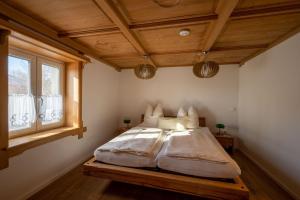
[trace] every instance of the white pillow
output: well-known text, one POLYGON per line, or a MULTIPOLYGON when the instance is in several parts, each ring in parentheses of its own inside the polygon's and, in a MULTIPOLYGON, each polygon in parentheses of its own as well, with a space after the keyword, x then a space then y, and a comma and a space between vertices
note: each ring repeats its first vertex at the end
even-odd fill
POLYGON ((196 110, 193 106, 190 106, 188 110, 188 116, 191 117, 199 118, 198 112, 196 110))
POLYGON ((187 112, 185 111, 183 107, 180 107, 177 114, 177 117, 186 117, 187 116, 187 112))
POLYGON ((144 116, 144 122, 142 124, 146 127, 157 127, 158 125, 158 121, 159 117, 163 116, 163 110, 161 105, 159 103, 156 107, 153 112, 153 107, 149 104, 148 103, 144 116))
POLYGON ((191 106, 188 110, 188 119, 187 128, 193 128, 191 129, 198 128, 199 128, 199 116, 197 112, 193 106, 191 106))
POLYGON ((151 117, 153 113, 153 109, 152 105, 148 104, 145 111, 144 118, 151 117))
POLYGON ((154 128, 158 127, 158 119, 160 118, 156 117, 150 116, 145 118, 144 117, 144 121, 141 125, 140 123, 140 126, 145 127, 150 127, 154 128))
POLYGON ((164 129, 181 130, 186 130, 187 122, 187 118, 172 118, 164 117, 160 117, 158 121, 158 128, 164 129))
POLYGON ((163 117, 164 116, 163 112, 163 108, 162 108, 161 104, 157 104, 157 105, 154 110, 152 116, 155 117, 163 117))

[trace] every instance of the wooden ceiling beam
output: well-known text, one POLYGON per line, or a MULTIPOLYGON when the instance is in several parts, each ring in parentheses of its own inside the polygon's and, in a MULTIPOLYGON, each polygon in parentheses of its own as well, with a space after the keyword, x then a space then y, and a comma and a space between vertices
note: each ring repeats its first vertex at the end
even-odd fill
POLYGON ((257 17, 273 15, 284 14, 288 14, 293 13, 300 12, 300 3, 296 2, 298 3, 290 3, 285 5, 281 5, 269 7, 256 8, 248 9, 243 9, 232 12, 231 17, 232 19, 236 19, 257 17))
MULTIPOLYGON (((148 55, 148 54, 142 44, 137 37, 133 31, 129 29, 129 27, 125 19, 114 5, 112 1, 108 0, 93 0, 100 10, 105 13, 120 30, 127 39, 133 46, 141 56, 148 55)), ((156 65, 150 56, 149 57, 149 62, 156 67, 158 67, 156 65)))
POLYGON ((59 32, 58 35, 60 37, 65 37, 74 38, 90 36, 102 35, 109 34, 120 33, 120 32, 119 28, 115 27, 109 27, 107 28, 101 28, 87 29, 72 31, 67 31, 59 32))
MULTIPOLYGON (((171 66, 167 65, 163 65, 159 67, 161 68, 165 68, 180 67, 192 67, 192 63, 189 65, 184 66, 182 65, 169 65, 171 66)), ((220 62, 217 64, 222 65, 231 65, 233 64, 238 65, 241 63, 237 62, 220 62)), ((134 69, 134 67, 121 67, 122 70, 134 69)))
MULTIPOLYGON (((218 19, 212 22, 211 23, 205 36, 204 45, 201 46, 201 51, 208 51, 212 48, 214 44, 224 27, 230 17, 231 14, 239 1, 240 0, 219 0, 216 10, 216 12, 218 15, 218 19)), ((200 61, 202 61, 205 59, 205 55, 201 56, 200 61)))
POLYGON ((77 56, 81 56, 85 54, 90 56, 101 62, 113 67, 119 71, 120 69, 119 67, 104 60, 96 53, 90 49, 73 40, 69 38, 60 38, 57 31, 47 26, 41 22, 32 18, 29 16, 13 8, 0 0, 0 25, 5 27, 9 29, 20 33, 33 38, 37 40, 45 43, 54 47, 75 55, 77 56))
MULTIPOLYGON (((259 44, 257 45, 252 45, 240 46, 222 47, 212 48, 210 51, 210 53, 217 52, 232 51, 237 50, 244 50, 259 49, 263 49, 268 47, 268 44, 259 44)), ((188 53, 195 54, 200 52, 196 50, 184 50, 186 51, 181 51, 163 52, 159 53, 153 52, 149 52, 149 55, 154 56, 159 55, 163 55, 182 54, 186 54, 188 53)), ((128 54, 129 55, 110 56, 106 56, 102 58, 104 59, 110 59, 125 58, 136 57, 137 55, 128 54)))
POLYGON ((181 18, 174 19, 160 20, 150 21, 137 23, 131 24, 130 23, 129 28, 134 30, 149 29, 155 29, 167 27, 172 27, 182 25, 191 25, 196 24, 209 22, 213 20, 215 20, 219 17, 215 14, 210 14, 212 15, 206 15, 196 16, 181 18))

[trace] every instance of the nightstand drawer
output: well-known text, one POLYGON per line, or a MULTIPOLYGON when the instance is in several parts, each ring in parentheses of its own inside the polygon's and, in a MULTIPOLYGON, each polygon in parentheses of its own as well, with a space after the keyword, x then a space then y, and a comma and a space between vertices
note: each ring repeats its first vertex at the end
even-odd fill
POLYGON ((234 137, 231 136, 231 135, 225 134, 227 135, 215 135, 215 136, 218 141, 222 146, 224 149, 230 153, 232 153, 234 145, 234 137))
POLYGON ((118 128, 116 132, 117 132, 118 135, 123 133, 127 131, 133 127, 121 127, 119 128, 118 128))

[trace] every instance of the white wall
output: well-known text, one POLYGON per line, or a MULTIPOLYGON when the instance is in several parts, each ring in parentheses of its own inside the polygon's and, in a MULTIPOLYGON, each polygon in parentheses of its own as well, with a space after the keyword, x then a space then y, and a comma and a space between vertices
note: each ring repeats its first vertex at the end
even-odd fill
POLYGON ((143 114, 147 104, 150 103, 154 105, 158 102, 162 103, 168 114, 176 114, 180 106, 185 106, 187 110, 189 105, 194 105, 198 110, 201 116, 207 117, 209 127, 214 127, 217 121, 231 127, 237 127, 237 112, 236 110, 238 98, 238 65, 228 65, 226 66, 221 66, 219 72, 215 77, 207 79, 202 79, 195 77, 190 67, 162 68, 158 70, 153 79, 147 80, 138 79, 134 74, 133 70, 125 70, 121 72, 120 89, 120 100, 121 122, 124 117, 128 117, 133 120, 133 124, 137 124, 139 122, 141 114, 143 114))
POLYGON ((276 179, 292 192, 300 198, 300 142, 300 130, 298 125, 300 125, 300 33, 293 37, 253 59, 240 68, 239 77, 239 131, 243 149, 263 167, 276 179))
POLYGON ((83 116, 84 124, 88 129, 83 138, 79 140, 75 137, 69 137, 50 143, 31 149, 18 156, 11 158, 9 168, 0 171, 0 199, 6 200, 23 199, 35 192, 57 177, 68 171, 82 162, 89 157, 97 146, 111 138, 118 124, 119 116, 118 108, 119 86, 119 73, 113 69, 93 60, 93 63, 85 66, 83 76, 83 116))
POLYGON ((75 137, 68 137, 27 151, 22 154, 10 159, 10 168, 0 171, 0 199, 21 199, 40 189, 48 183, 80 163, 90 155, 97 146, 111 138, 115 129, 124 117, 129 117, 133 120, 133 124, 137 124, 145 108, 147 103, 155 104, 159 102, 163 104, 168 114, 175 114, 180 106, 194 105, 199 111, 200 115, 205 116, 210 127, 214 127, 215 123, 220 122, 230 127, 232 132, 239 125, 239 136, 242 144, 241 148, 254 158, 289 190, 300 196, 300 161, 299 157, 300 147, 300 130, 296 127, 300 122, 300 94, 299 90, 300 82, 300 57, 299 53, 300 41, 299 34, 250 61, 240 69, 235 65, 221 66, 220 71, 215 77, 208 79, 199 79, 193 75, 191 67, 167 68, 159 69, 153 79, 145 81, 136 78, 132 70, 125 70, 119 73, 113 69, 93 60, 93 64, 87 65, 84 70, 83 106, 84 122, 89 130, 80 141, 75 137), (238 105, 239 123, 236 109, 238 105))

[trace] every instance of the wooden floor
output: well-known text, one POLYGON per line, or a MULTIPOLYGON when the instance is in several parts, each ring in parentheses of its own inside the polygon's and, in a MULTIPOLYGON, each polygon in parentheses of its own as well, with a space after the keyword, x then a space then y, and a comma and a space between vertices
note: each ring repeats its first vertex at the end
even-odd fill
MULTIPOLYGON (((116 182, 112 182, 108 180, 84 176, 82 173, 82 167, 79 166, 41 191, 30 198, 32 200, 38 199, 39 200, 74 200, 141 200, 165 200, 169 199, 176 200, 187 200, 202 199, 197 197, 186 195, 139 186, 116 182)), ((240 166, 242 170, 242 178, 250 190, 250 200, 292 200, 292 198, 285 192, 251 161, 240 152, 236 152, 233 156, 240 166)))

